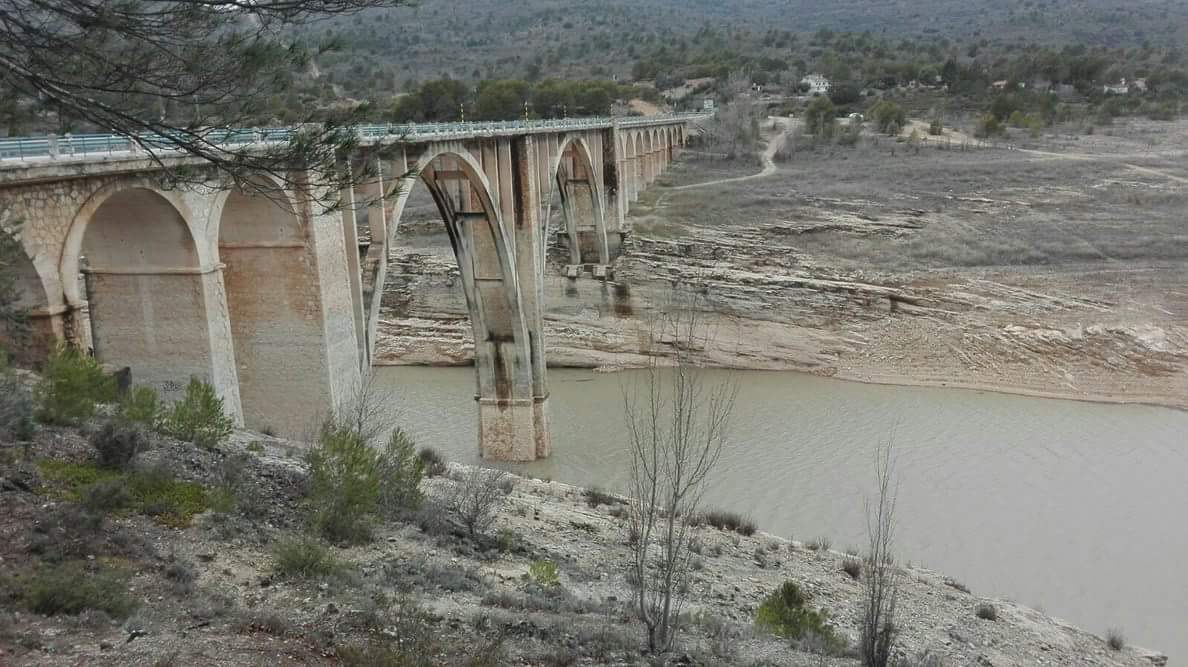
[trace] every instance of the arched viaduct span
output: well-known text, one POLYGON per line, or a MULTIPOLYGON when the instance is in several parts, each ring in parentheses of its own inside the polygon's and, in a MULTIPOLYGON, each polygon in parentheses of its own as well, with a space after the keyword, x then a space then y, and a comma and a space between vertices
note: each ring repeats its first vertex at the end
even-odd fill
POLYGON ((211 170, 209 182, 168 187, 160 166, 113 137, 0 140, 0 224, 7 230, 20 223, 19 238, 27 254, 18 271, 22 296, 31 313, 32 335, 20 354, 35 361, 59 338, 90 348, 106 364, 131 367, 133 382, 154 386, 166 398, 176 398, 191 375, 212 381, 237 423, 294 436, 307 434, 316 415, 349 402, 371 363, 388 255, 413 184, 420 179, 434 198, 457 259, 474 334, 480 450, 486 458, 524 462, 549 455, 548 388, 542 309, 547 225, 554 193, 559 193, 570 254, 569 276, 585 271, 603 279, 620 248, 624 218, 630 205, 676 156, 697 116, 427 125, 399 129, 361 128, 362 145, 348 163, 369 177, 338 194, 342 205, 329 212, 316 201, 330 194, 292 185, 304 181, 297 171, 271 195, 264 175, 259 188, 235 189, 211 170), (371 244, 359 245, 359 229, 370 231, 371 244))

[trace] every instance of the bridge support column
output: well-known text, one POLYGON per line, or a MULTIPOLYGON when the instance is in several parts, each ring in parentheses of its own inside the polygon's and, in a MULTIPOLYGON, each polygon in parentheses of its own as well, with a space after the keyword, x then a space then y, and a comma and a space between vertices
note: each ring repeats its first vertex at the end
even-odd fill
MULTIPOLYGON (((371 365, 367 337, 367 320, 363 294, 361 262, 359 249, 355 194, 353 187, 349 186, 342 189, 340 193, 340 208, 344 247, 347 265, 351 305, 360 363, 365 368, 371 365)), ((349 162, 340 167, 347 170, 353 169, 349 162)), ((347 178, 344 182, 351 183, 354 178, 347 178)))

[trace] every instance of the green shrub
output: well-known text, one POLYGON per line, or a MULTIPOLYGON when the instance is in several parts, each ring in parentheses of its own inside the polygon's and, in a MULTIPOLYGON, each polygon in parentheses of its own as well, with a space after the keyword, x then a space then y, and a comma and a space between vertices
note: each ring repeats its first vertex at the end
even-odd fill
POLYGON ((168 471, 158 468, 121 475, 120 473, 93 465, 57 460, 43 460, 37 463, 41 473, 47 480, 58 483, 62 488, 53 490, 56 496, 76 502, 96 502, 100 506, 107 501, 101 500, 98 494, 114 493, 109 490, 95 491, 96 496, 87 501, 87 496, 93 486, 101 482, 124 482, 131 499, 129 507, 139 512, 156 518, 163 524, 174 527, 187 527, 194 516, 206 510, 207 504, 206 493, 202 485, 175 479, 168 471))
POLYGON ((185 527, 189 525, 193 517, 207 509, 207 499, 204 487, 200 484, 178 480, 161 467, 143 471, 135 472, 128 476, 128 487, 137 509, 142 513, 156 518, 159 522, 172 527, 185 527))
POLYGON ((981 619, 993 621, 997 619, 997 611, 994 605, 987 603, 980 603, 976 608, 975 612, 977 617, 981 619))
POLYGON ((309 579, 329 576, 339 571, 342 565, 326 546, 316 540, 306 537, 278 541, 273 550, 273 571, 278 577, 297 579, 309 579))
POLYGON ((122 470, 128 468, 137 455, 149 449, 151 444, 148 436, 140 425, 134 422, 108 421, 98 430, 91 434, 89 441, 96 453, 99 465, 104 468, 122 470))
POLYGON ((323 426, 317 445, 306 454, 310 472, 311 494, 310 502, 312 526, 326 539, 335 543, 359 543, 369 541, 371 534, 370 515, 377 509, 379 498, 380 473, 379 457, 358 433, 350 428, 332 423, 323 426))
POLYGON ((999 120, 994 114, 985 114, 979 118, 973 135, 978 138, 990 138, 1002 134, 1003 129, 999 120))
POLYGON ((518 534, 512 528, 504 527, 498 530, 496 536, 496 543, 500 552, 507 553, 517 550, 520 544, 520 539, 518 534))
POLYGON ((89 572, 79 563, 65 563, 60 565, 41 567, 20 584, 18 593, 24 605, 33 612, 48 616, 61 614, 76 615, 86 610, 102 611, 116 618, 125 618, 136 606, 135 601, 128 595, 126 577, 114 572, 89 572))
POLYGON ((789 639, 800 639, 814 636, 826 640, 827 644, 839 645, 840 641, 827 623, 827 616, 824 611, 813 610, 807 606, 808 598, 794 582, 788 581, 783 584, 780 589, 768 596, 756 611, 755 620, 757 626, 775 635, 789 639))
POLYGON ((697 516, 693 523, 707 525, 729 532, 733 531, 745 536, 752 536, 758 530, 753 520, 738 513, 719 510, 709 510, 697 516))
POLYGON ((418 455, 412 438, 400 428, 395 428, 378 460, 379 491, 378 506, 385 514, 393 515, 405 510, 416 510, 424 499, 420 486, 424 473, 424 463, 418 455))
POLYGON ((130 507, 133 503, 133 499, 128 487, 126 479, 119 477, 97 481, 86 488, 81 492, 80 504, 88 511, 97 515, 104 515, 130 507))
POLYGON ((445 459, 441 454, 431 447, 425 447, 420 450, 418 454, 423 464, 423 468, 425 476, 432 477, 440 476, 445 474, 447 468, 445 459))
POLYGON ((151 387, 140 386, 134 388, 123 397, 119 404, 117 415, 123 421, 142 425, 148 428, 157 428, 163 409, 157 392, 151 387))
POLYGON ((161 420, 161 431, 167 435, 210 449, 217 448, 231 433, 233 426, 232 420, 225 415, 223 399, 217 395, 212 385, 197 378, 191 378, 183 398, 166 410, 161 420))
POLYGON ((91 485, 102 480, 120 477, 119 473, 101 468, 93 464, 72 462, 58 459, 45 459, 38 462, 37 466, 41 474, 47 480, 56 483, 63 488, 52 490, 52 495, 69 501, 79 501, 84 490, 91 485))
POLYGON ((64 425, 76 425, 94 416, 97 403, 114 401, 116 388, 114 379, 105 373, 99 363, 93 358, 80 353, 76 348, 59 343, 49 355, 43 373, 43 378, 37 386, 34 394, 38 418, 45 423, 64 425))
POLYGON ((560 581, 557 566, 552 560, 537 560, 530 565, 528 576, 530 581, 535 584, 542 587, 547 588, 559 585, 560 581))
POLYGON ((30 440, 35 430, 33 397, 28 387, 8 366, 5 352, 0 348, 0 436, 6 436, 18 441, 30 440))
POLYGON ((939 119, 934 119, 930 122, 929 129, 929 134, 933 136, 938 136, 943 135, 943 122, 939 119))

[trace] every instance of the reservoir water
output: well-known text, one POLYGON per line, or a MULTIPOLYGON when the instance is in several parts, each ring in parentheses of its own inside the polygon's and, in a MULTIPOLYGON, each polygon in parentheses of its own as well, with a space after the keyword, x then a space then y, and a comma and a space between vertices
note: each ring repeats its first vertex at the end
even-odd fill
MULTIPOLYGON (((975 594, 1014 600, 1099 634, 1120 627, 1129 641, 1170 655, 1171 666, 1188 662, 1188 413, 1168 409, 1041 399, 964 390, 866 385, 791 373, 746 371, 730 373, 740 388, 727 447, 714 474, 705 503, 751 515, 765 531, 801 540, 830 537, 834 548, 863 547, 865 538, 864 500, 873 492, 875 456, 879 444, 893 438, 898 482, 896 553, 898 560, 942 571, 970 587, 975 594)), ((553 369, 548 373, 554 454, 549 460, 506 468, 537 477, 616 490, 623 486, 627 472, 621 386, 635 374, 553 369)), ((477 463, 477 415, 472 368, 389 367, 378 370, 381 386, 394 392, 401 425, 415 435, 420 446, 433 446, 452 460, 477 463)))

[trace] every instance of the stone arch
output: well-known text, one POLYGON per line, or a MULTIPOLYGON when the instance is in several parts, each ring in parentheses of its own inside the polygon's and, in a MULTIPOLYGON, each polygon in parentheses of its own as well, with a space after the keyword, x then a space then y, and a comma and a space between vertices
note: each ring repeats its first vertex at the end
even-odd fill
POLYGON ((226 296, 227 312, 245 423, 248 427, 296 436, 317 425, 309 423, 311 406, 325 405, 327 373, 323 369, 325 350, 320 284, 316 256, 309 251, 308 231, 293 200, 277 181, 262 176, 248 188, 232 187, 220 193, 212 213, 218 254, 226 296))
POLYGON ((477 158, 461 143, 434 144, 412 162, 400 185, 391 220, 390 240, 395 232, 417 180, 426 186, 444 223, 460 272, 462 286, 474 336, 477 394, 480 410, 480 441, 486 448, 484 455, 505 460, 530 460, 541 454, 533 436, 525 443, 516 434, 532 432, 534 409, 533 356, 518 276, 512 237, 496 201, 496 192, 477 158))
MULTIPOLYGON (((605 217, 604 199, 600 176, 596 173, 588 143, 581 136, 567 135, 561 141, 549 167, 555 186, 561 196, 562 209, 567 231, 572 264, 595 263, 608 264, 610 260, 605 217), (574 193, 579 190, 586 196, 574 197, 574 193)), ((547 218, 542 222, 547 225, 547 218)))
POLYGON ((84 306, 89 313, 89 334, 81 336, 101 362, 131 369, 133 383, 155 387, 167 401, 179 397, 191 375, 212 382, 224 399, 228 412, 238 420, 240 408, 230 341, 225 340, 223 296, 219 265, 212 260, 195 230, 194 217, 182 199, 173 192, 163 192, 143 183, 109 184, 93 194, 78 212, 67 236, 61 263, 64 294, 70 306, 84 306))
MULTIPOLYGON (((62 338, 64 331, 54 329, 61 321, 54 316, 61 314, 61 307, 54 308, 50 290, 44 277, 18 236, 13 235, 9 237, 15 244, 14 250, 7 258, 8 264, 3 268, 7 278, 11 280, 15 291, 15 301, 13 305, 25 312, 27 317, 23 324, 0 321, 0 348, 9 354, 14 364, 23 367, 34 367, 44 359, 57 339, 62 338)), ((1 234, 9 235, 9 230, 0 230, 1 234)))

